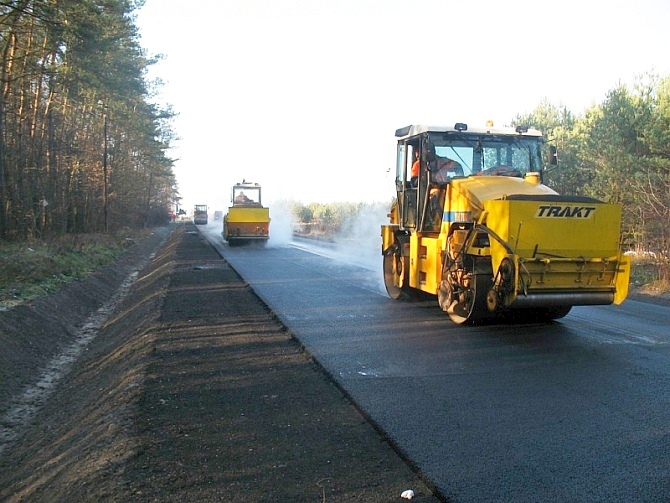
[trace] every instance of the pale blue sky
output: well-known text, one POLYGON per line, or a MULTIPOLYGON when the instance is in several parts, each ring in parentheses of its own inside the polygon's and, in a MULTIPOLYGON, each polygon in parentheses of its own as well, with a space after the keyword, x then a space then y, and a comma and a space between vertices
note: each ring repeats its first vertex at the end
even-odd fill
POLYGON ((219 210, 227 207, 232 183, 246 179, 264 185, 264 200, 295 199, 305 203, 339 201, 390 201, 394 188, 395 129, 411 124, 484 123, 488 118, 502 126, 518 114, 530 113, 544 98, 578 113, 601 100, 619 83, 632 84, 637 76, 651 72, 670 76, 670 45, 666 38, 670 15, 670 2, 663 0, 576 1, 348 0, 147 0, 138 17, 142 45, 152 54, 162 53, 165 57, 150 73, 166 82, 158 101, 171 104, 180 115, 173 125, 180 139, 172 156, 181 158, 174 167, 185 207, 202 201, 219 210))

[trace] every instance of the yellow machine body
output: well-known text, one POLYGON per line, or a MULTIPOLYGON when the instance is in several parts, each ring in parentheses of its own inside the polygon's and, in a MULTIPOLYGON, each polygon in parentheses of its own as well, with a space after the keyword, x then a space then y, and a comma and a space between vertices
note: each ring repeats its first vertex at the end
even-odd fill
POLYGON ((223 219, 223 228, 222 237, 230 244, 241 244, 245 242, 259 241, 264 242, 269 239, 270 215, 269 208, 262 206, 261 201, 261 187, 257 184, 245 182, 233 186, 231 199, 232 203, 223 219))
POLYGON ((620 276, 629 278, 629 265, 619 248, 621 209, 618 205, 598 203, 543 202, 510 200, 485 201, 485 224, 500 240, 494 238, 490 240, 490 250, 493 270, 498 271, 504 259, 511 260, 514 267, 514 290, 505 300, 505 305, 540 305, 544 302, 560 303, 561 299, 568 304, 596 304, 621 303, 627 295, 627 280, 620 287, 617 281, 620 276))
MULTIPOLYGON (((466 147, 456 150, 465 169, 463 174, 444 179, 427 169, 423 179, 408 183, 403 170, 408 164, 410 145, 415 142, 415 150, 431 139, 424 133, 433 131, 425 127, 421 134, 404 136, 399 142, 398 196, 389 213, 390 222, 381 228, 385 283, 390 296, 395 299, 410 297, 418 291, 438 296, 439 306, 457 323, 475 323, 496 318, 512 311, 533 314, 549 319, 561 318, 575 305, 621 304, 627 296, 631 264, 620 248, 621 207, 585 197, 562 196, 543 184, 537 170, 479 169, 475 155, 468 157, 466 147)), ((515 160, 520 150, 523 154, 533 146, 531 138, 523 150, 517 146, 520 135, 512 131, 497 131, 493 148, 500 158, 508 147, 507 159, 515 160)), ((473 132, 473 141, 460 130, 452 136, 442 130, 437 138, 447 148, 452 140, 456 145, 486 144, 488 132, 473 132)))

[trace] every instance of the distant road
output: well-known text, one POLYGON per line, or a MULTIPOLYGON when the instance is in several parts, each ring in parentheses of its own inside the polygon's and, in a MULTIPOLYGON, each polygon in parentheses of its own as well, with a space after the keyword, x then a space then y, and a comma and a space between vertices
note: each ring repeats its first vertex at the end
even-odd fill
POLYGON ((380 252, 359 247, 348 258, 343 247, 314 248, 287 243, 263 248, 227 247, 216 232, 203 226, 201 232, 208 234, 221 253, 350 396, 435 485, 442 494, 455 502, 641 502, 670 501, 670 308, 628 300, 621 306, 575 307, 567 317, 555 323, 506 326, 465 327, 452 324, 433 302, 401 303, 390 300, 383 292, 380 252))

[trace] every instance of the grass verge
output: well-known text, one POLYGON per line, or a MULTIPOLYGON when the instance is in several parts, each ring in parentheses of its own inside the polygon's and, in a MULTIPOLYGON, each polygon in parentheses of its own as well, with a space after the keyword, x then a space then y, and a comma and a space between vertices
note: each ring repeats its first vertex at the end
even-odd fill
POLYGON ((24 302, 29 301, 55 291, 67 284, 83 277, 103 266, 116 261, 135 240, 150 233, 150 229, 137 231, 125 230, 114 234, 82 234, 62 236, 55 239, 20 243, 0 243, 0 309, 5 309, 24 302))

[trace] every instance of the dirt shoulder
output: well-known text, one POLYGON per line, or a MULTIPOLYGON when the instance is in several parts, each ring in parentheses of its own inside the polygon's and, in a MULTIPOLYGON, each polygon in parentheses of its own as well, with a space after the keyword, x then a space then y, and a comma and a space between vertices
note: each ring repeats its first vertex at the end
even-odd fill
MULTIPOLYGON (((400 501, 403 490, 412 489, 416 495, 413 501, 439 501, 420 478, 333 383, 244 282, 189 223, 137 246, 134 264, 142 267, 135 283, 48 398, 25 426, 3 423, 4 428, 20 435, 0 446, 0 501, 269 501, 286 502, 342 501, 379 502, 400 501), (139 258, 153 247, 159 252, 144 266, 139 258)), ((129 258, 122 271, 106 271, 53 299, 0 314, 0 343, 6 348, 0 362, 2 384, 0 414, 4 414, 31 376, 74 338, 87 314, 101 307, 133 266, 129 258)))
POLYGON ((662 292, 649 293, 644 290, 638 288, 634 288, 628 293, 627 299, 650 303, 668 307, 670 304, 670 293, 666 292, 662 292))

